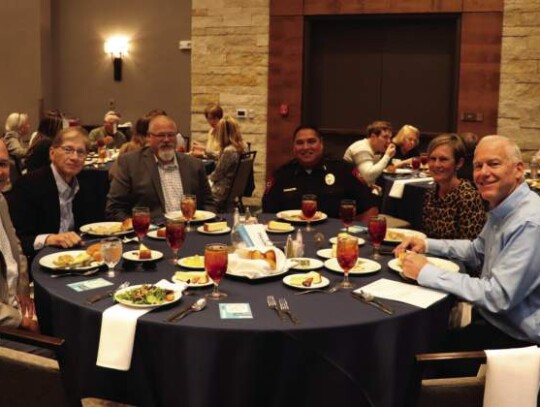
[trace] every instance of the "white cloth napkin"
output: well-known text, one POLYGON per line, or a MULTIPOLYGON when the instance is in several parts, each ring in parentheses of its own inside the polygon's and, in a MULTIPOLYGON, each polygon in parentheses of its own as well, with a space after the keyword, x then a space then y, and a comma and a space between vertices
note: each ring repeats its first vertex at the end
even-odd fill
POLYGON ((247 277, 251 279, 265 277, 284 271, 284 269, 287 265, 286 257, 282 251, 273 247, 254 247, 256 248, 240 249, 243 251, 258 250, 264 253, 268 250, 273 250, 276 254, 276 270, 272 269, 267 261, 263 260, 254 260, 243 258, 237 253, 230 254, 228 260, 228 273, 234 275, 247 277))
POLYGON ((405 185, 410 183, 427 182, 433 181, 433 177, 425 177, 421 178, 417 178, 405 179, 395 180, 392 185, 389 194, 390 197, 401 199, 403 195, 405 185))
MULTIPOLYGON (((137 321, 138 318, 155 308, 134 308, 120 304, 107 308, 103 313, 96 366, 125 371, 130 369, 134 343, 137 321)), ((188 284, 175 284, 165 280, 161 280, 154 285, 165 288, 184 291, 188 284)))
POLYGON ((404 283, 383 278, 359 288, 357 291, 362 290, 376 297, 399 301, 420 307, 424 309, 444 298, 448 295, 447 294, 431 289, 404 283))
POLYGON ((522 348, 491 350, 486 350, 487 360, 486 382, 485 385, 483 407, 506 407, 510 406, 529 407, 536 407, 540 378, 540 349, 536 346, 522 348))

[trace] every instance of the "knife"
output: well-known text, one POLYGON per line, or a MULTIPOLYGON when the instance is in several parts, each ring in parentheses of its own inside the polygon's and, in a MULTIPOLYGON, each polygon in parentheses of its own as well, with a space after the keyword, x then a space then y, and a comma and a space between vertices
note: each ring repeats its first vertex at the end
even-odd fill
POLYGON ((365 294, 363 295, 360 293, 351 292, 351 295, 356 299, 365 303, 369 305, 371 305, 377 308, 383 312, 390 315, 394 314, 394 310, 386 305, 376 298, 370 295, 366 296, 365 294))

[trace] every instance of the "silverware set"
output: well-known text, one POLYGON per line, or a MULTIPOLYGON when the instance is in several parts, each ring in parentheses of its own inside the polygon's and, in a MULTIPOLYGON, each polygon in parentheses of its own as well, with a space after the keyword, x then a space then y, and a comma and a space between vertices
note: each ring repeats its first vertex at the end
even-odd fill
POLYGON ((93 304, 103 299, 108 298, 113 296, 115 292, 123 289, 128 287, 131 283, 128 281, 126 281, 121 284, 114 290, 107 291, 106 293, 94 295, 86 300, 86 304, 89 305, 93 304))
POLYGON ((89 276, 95 274, 99 271, 99 267, 97 267, 92 269, 81 271, 71 271, 63 273, 50 274, 51 279, 52 278, 59 278, 71 276, 89 276))
POLYGON ((301 291, 298 292, 294 294, 298 296, 313 293, 327 293, 331 294, 337 292, 340 288, 339 284, 337 284, 332 287, 324 289, 320 288, 318 289, 309 289, 301 291))
POLYGON ((361 290, 357 292, 353 291, 352 290, 351 294, 354 298, 367 304, 373 306, 378 309, 385 313, 390 315, 394 314, 394 309, 384 303, 372 295, 361 290))
POLYGON ((287 320, 287 317, 293 324, 300 324, 300 320, 291 312, 289 305, 287 301, 284 297, 279 298, 278 302, 273 295, 267 295, 267 304, 269 308, 275 310, 275 311, 279 317, 283 322, 287 320))

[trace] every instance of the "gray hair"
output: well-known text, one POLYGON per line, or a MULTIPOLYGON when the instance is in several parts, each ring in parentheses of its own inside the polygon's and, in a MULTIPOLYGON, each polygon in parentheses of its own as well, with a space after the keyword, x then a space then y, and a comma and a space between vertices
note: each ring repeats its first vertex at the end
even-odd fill
POLYGON ((477 148, 483 143, 502 143, 508 158, 512 163, 516 164, 523 161, 521 151, 519 147, 516 142, 512 140, 507 137, 499 135, 487 135, 480 140, 477 146, 477 148))
POLYGON ((5 130, 8 131, 18 131, 21 127, 22 125, 28 121, 28 114, 24 113, 11 113, 7 118, 5 124, 5 130))

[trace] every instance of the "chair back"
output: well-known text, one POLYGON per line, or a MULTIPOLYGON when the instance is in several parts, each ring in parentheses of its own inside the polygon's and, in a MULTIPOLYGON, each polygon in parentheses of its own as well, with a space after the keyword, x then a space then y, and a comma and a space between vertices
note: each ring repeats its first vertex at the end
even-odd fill
POLYGON ((242 201, 250 176, 253 171, 253 166, 257 151, 249 151, 241 154, 240 157, 229 193, 222 209, 226 212, 231 212, 236 204, 237 205, 242 212, 244 209, 242 201))

